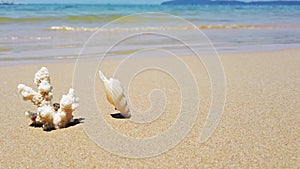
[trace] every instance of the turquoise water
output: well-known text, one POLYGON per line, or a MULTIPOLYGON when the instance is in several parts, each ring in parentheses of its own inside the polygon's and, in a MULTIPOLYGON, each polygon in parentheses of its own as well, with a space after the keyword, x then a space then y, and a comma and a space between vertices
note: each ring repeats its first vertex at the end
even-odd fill
MULTIPOLYGON (((120 5, 68 4, 28 4, 26 5, 18 5, 0 6, 0 65, 11 63, 30 62, 41 60, 57 60, 76 57, 85 43, 92 34, 98 31, 97 37, 95 37, 94 43, 87 46, 89 52, 85 53, 87 57, 96 57, 105 52, 110 47, 108 41, 126 35, 144 32, 160 32, 165 33, 172 32, 186 37, 192 46, 203 48, 204 52, 208 46, 199 41, 199 37, 193 36, 193 31, 195 27, 203 31, 220 53, 232 52, 273 50, 300 47, 300 6, 223 6, 219 5, 207 6, 171 6, 149 5, 120 5), (187 23, 188 22, 194 24, 194 27, 187 23), (147 12, 149 12, 144 14, 135 14, 147 12), (106 25, 111 22, 113 24, 106 25)), ((128 54, 142 49, 155 47, 172 48, 177 48, 178 54, 185 55, 177 44, 165 38, 154 36, 141 37, 129 42, 111 54, 116 56, 128 54)))

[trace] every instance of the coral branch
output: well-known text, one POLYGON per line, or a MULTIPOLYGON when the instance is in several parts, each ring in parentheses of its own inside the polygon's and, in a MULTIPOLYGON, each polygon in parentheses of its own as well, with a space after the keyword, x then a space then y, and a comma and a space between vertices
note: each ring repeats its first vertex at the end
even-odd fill
POLYGON ((59 115, 59 118, 57 118, 58 122, 54 122, 56 123, 58 127, 63 128, 61 127, 66 127, 66 126, 69 122, 73 122, 73 117, 72 113, 76 110, 75 109, 79 107, 79 98, 74 96, 74 89, 70 88, 68 93, 67 95, 63 95, 61 100, 60 101, 60 107, 57 114, 59 115))
POLYGON ((32 88, 27 86, 23 84, 19 84, 18 87, 18 92, 22 94, 23 98, 23 100, 28 101, 26 100, 31 100, 35 106, 36 105, 37 105, 42 101, 37 92, 32 89, 32 88))

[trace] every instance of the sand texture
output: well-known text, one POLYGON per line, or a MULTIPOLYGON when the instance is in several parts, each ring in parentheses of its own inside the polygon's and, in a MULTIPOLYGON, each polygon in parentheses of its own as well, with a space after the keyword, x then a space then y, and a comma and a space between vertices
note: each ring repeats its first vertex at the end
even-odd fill
MULTIPOLYGON (((0 168, 300 168, 300 158, 300 73, 300 49, 291 49, 282 51, 224 54, 220 55, 224 68, 227 82, 226 87, 226 105, 219 126, 208 141, 202 144, 199 143, 199 137, 209 110, 211 89, 209 79, 205 68, 191 57, 183 57, 184 61, 188 63, 191 71, 195 75, 200 95, 200 100, 198 116, 194 117, 196 121, 191 131, 179 144, 170 150, 155 157, 143 158, 126 158, 111 153, 98 146, 90 138, 83 129, 83 125, 89 123, 90 119, 84 116, 91 111, 87 100, 80 100, 80 109, 74 112, 75 118, 85 118, 84 123, 62 129, 46 132, 39 128, 29 127, 30 121, 24 115, 25 110, 36 110, 30 102, 23 102, 21 96, 17 91, 17 84, 22 83, 33 87, 33 75, 42 66, 47 66, 52 76, 54 101, 59 101, 62 94, 66 94, 68 90, 72 86, 74 62, 5 66, 0 67, 1 86, 0 91, 2 98, 0 102, 0 126, 1 130, 0 139, 0 168)), ((127 120, 114 119, 110 115, 114 108, 107 102, 104 94, 103 85, 95 75, 95 97, 104 119, 112 128, 126 136, 136 138, 141 138, 155 136, 171 127, 176 119, 180 105, 180 91, 173 78, 159 71, 144 71, 132 81, 129 92, 130 101, 139 111, 145 111, 151 106, 148 95, 153 88, 159 88, 164 91, 167 99, 164 111, 159 118, 148 124, 131 123, 127 120)), ((101 69, 108 76, 112 75, 115 67, 119 64, 120 60, 105 60, 101 65, 101 69)), ((160 59, 156 57, 151 58, 139 58, 139 62, 146 62, 152 59, 160 59)), ((162 62, 168 62, 169 57, 161 58, 162 62)), ((96 63, 86 61, 87 67, 96 63)), ((94 101, 93 95, 90 102, 94 101)), ((187 105, 191 107, 196 105, 187 105)))

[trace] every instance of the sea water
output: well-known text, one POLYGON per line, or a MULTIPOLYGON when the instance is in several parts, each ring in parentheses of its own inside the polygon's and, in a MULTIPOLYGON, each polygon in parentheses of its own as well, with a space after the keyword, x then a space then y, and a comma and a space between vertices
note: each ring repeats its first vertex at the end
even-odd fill
POLYGON ((151 5, 110 5, 88 4, 22 4, 18 5, 0 5, 0 65, 40 61, 52 61, 70 59, 76 59, 79 55, 88 58, 93 58, 102 56, 109 52, 110 58, 127 56, 136 52, 152 48, 168 50, 173 49, 173 53, 180 55, 189 55, 183 51, 187 46, 198 49, 204 53, 212 48, 220 53, 251 52, 283 49, 300 47, 300 6, 277 6, 265 5, 261 6, 247 5, 237 5, 173 6, 151 5), (185 46, 175 40, 184 41, 185 46), (202 35, 195 33, 196 29, 202 33, 202 35))

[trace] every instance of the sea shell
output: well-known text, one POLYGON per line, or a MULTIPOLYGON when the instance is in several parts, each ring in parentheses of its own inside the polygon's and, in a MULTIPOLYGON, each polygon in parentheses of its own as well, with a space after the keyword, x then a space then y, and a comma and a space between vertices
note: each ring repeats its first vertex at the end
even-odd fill
POLYGON ((113 105, 114 105, 117 110, 119 110, 121 115, 126 118, 129 118, 131 115, 124 92, 124 91, 119 80, 113 78, 107 79, 101 71, 99 71, 99 75, 100 79, 104 82, 105 89, 107 100, 113 105))

